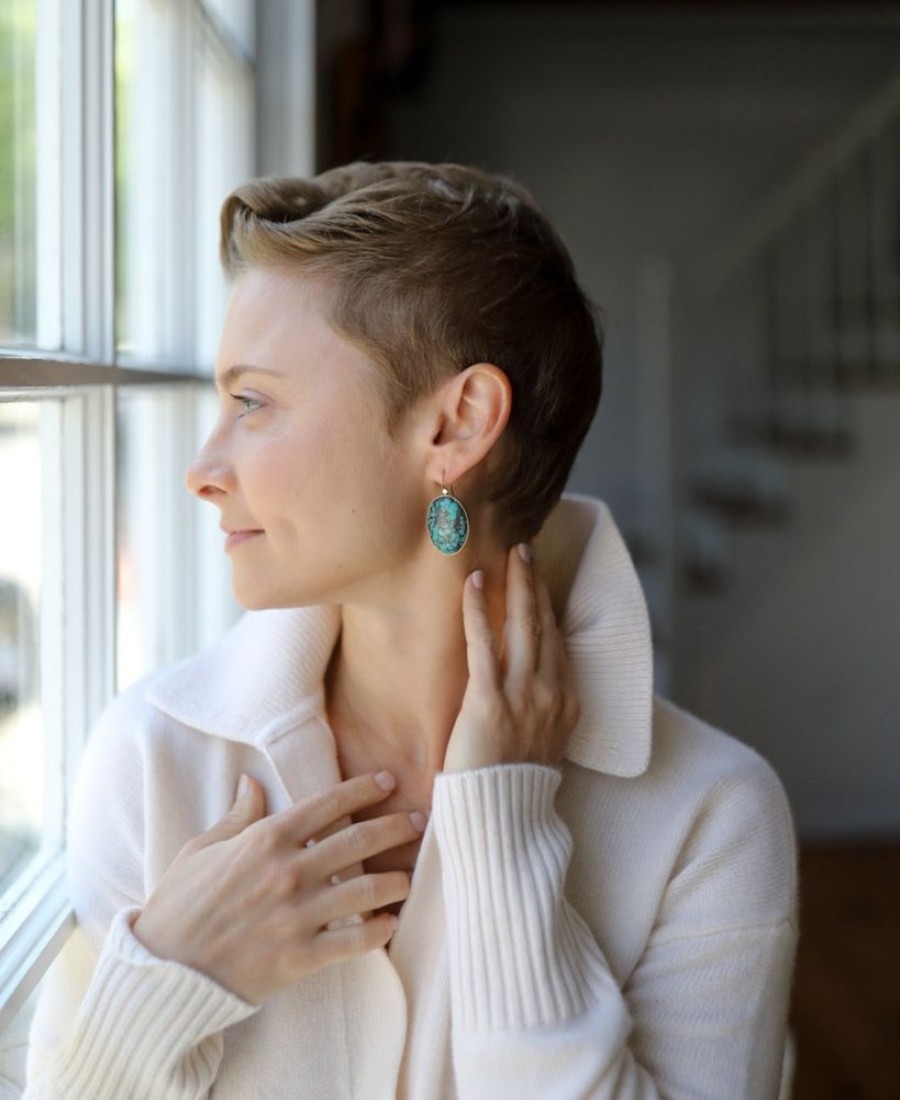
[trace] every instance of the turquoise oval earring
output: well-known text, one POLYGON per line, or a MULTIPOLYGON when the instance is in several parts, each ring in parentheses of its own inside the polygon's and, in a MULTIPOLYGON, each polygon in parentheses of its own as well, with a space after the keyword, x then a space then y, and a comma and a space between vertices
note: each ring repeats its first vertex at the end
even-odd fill
POLYGON ((443 479, 441 485, 441 495, 432 499, 428 506, 426 518, 426 525, 431 542, 442 554, 451 555, 460 552, 467 542, 469 531, 469 522, 467 514, 461 502, 444 486, 443 479))

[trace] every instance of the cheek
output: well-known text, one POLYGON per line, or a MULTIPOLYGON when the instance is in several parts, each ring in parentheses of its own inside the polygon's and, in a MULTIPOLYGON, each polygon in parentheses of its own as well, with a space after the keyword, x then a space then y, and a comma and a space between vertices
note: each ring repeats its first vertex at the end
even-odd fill
POLYGON ((238 471, 239 490, 254 518, 267 529, 279 525, 290 517, 301 500, 305 486, 309 484, 311 459, 295 441, 285 436, 264 435, 260 433, 258 437, 246 440, 236 467, 238 471))
POLYGON ((358 440, 339 435, 324 416, 317 424, 305 426, 303 430, 271 435, 248 455, 243 478, 245 489, 257 508, 266 511, 268 521, 290 527, 298 525, 306 529, 311 521, 334 522, 336 516, 358 506, 359 498, 364 498, 369 487, 377 486, 381 479, 376 462, 371 461, 368 449, 358 440))
POLYGON ((292 542, 308 540, 317 528, 330 531, 336 540, 355 540, 361 530, 407 540, 419 524, 424 531, 424 509, 418 518, 421 488, 412 473, 414 465, 406 453, 371 425, 368 411, 346 409, 339 417, 330 409, 320 409, 319 414, 262 437, 246 455, 242 478, 247 497, 258 521, 272 531, 279 530, 292 542))

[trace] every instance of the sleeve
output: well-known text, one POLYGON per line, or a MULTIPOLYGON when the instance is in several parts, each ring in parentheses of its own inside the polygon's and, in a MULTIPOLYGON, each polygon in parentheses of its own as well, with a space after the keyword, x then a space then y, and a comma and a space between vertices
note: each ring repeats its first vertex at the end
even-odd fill
POLYGON ((99 955, 90 966, 90 947, 81 942, 62 955, 37 1009, 28 1059, 29 1082, 23 1100, 50 1100, 63 1096, 70 1100, 151 1100, 195 1100, 207 1096, 222 1055, 222 1029, 250 1015, 255 1009, 204 976, 181 965, 157 959, 146 951, 130 930, 139 908, 117 914, 99 955), (65 1034, 57 1049, 47 1049, 47 1037, 65 1034), (60 1020, 59 1010, 67 1006, 72 1016, 60 1020))
POLYGON ((80 768, 69 821, 68 873, 77 929, 44 979, 31 1029, 24 1100, 122 1100, 200 1100, 208 1095, 223 1053, 222 1030, 258 1010, 195 970, 150 955, 131 930, 143 902, 143 812, 141 751, 133 732, 143 718, 131 692, 112 703, 93 733, 80 768))
MULTIPOLYGON (((572 850, 572 836, 553 806, 561 772, 537 765, 507 765, 437 776, 432 817, 440 845, 448 934, 454 1064, 460 1100, 539 1100, 775 1100, 779 1086, 796 931, 793 919, 710 928, 709 921, 688 918, 698 892, 687 888, 657 925, 624 991, 619 988, 601 948, 584 920, 564 898, 564 885, 572 850)), ((679 882, 696 874, 707 892, 710 884, 700 871, 705 856, 699 852, 679 882)))

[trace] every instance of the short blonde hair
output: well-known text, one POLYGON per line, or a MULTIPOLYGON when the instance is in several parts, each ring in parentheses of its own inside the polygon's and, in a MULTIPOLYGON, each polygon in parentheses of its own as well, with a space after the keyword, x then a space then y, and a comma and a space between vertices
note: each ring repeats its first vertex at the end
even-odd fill
POLYGON ((332 289, 329 320, 338 332, 361 348, 380 368, 386 428, 393 435, 405 412, 448 377, 477 362, 495 363, 508 376, 512 391, 511 417, 481 493, 494 508, 499 535, 508 545, 534 536, 563 491, 574 459, 595 415, 602 389, 602 331, 578 282, 567 250, 528 192, 512 180, 460 165, 386 162, 349 164, 311 178, 265 177, 241 185, 226 198, 221 209, 221 260, 231 279, 249 267, 270 266, 325 275, 332 289))

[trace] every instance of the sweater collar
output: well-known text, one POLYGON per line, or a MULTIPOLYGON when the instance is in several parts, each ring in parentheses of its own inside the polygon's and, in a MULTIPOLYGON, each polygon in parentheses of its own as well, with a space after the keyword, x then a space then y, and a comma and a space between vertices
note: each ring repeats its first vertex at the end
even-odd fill
MULTIPOLYGON (((652 644, 647 610, 641 586, 624 543, 605 503, 589 497, 567 492, 549 516, 535 542, 541 573, 547 579, 573 671, 581 715, 565 756, 580 766, 628 778, 642 773, 650 761, 653 684, 652 644)), ((148 688, 149 702, 177 721, 208 734, 263 747, 324 710, 323 678, 340 630, 340 605, 248 611, 216 644, 159 675, 148 688)))

